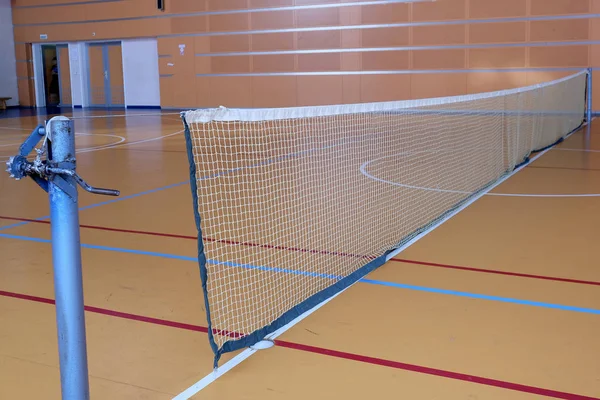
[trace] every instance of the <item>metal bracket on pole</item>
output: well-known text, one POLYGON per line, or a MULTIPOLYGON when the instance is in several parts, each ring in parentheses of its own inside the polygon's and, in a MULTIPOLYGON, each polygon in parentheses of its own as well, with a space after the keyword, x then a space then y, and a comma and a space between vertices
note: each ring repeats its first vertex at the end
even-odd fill
POLYGON ((62 400, 89 400, 89 389, 81 261, 77 184, 90 193, 119 196, 120 192, 116 190, 96 188, 89 185, 76 173, 75 129, 73 121, 65 117, 53 117, 47 124, 36 127, 20 148, 19 153, 7 161, 7 170, 14 179, 19 180, 28 176, 49 194, 50 208, 57 330, 60 365, 62 400), (34 149, 37 154, 32 162, 27 158, 34 149), (43 139, 41 148, 34 147, 43 139))

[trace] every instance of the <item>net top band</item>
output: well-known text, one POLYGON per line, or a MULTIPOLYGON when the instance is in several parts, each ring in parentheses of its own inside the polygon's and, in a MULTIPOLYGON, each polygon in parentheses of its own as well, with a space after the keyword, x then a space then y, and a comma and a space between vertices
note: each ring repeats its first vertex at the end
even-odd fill
POLYGON ((276 108, 258 108, 248 109, 219 107, 215 108, 184 111, 182 115, 187 123, 207 123, 217 121, 226 122, 240 121, 245 122, 282 120, 368 113, 382 112, 421 107, 427 107, 454 104, 481 99, 513 95, 539 89, 566 81, 587 73, 587 69, 556 80, 518 88, 475 94, 424 99, 335 105, 276 108))

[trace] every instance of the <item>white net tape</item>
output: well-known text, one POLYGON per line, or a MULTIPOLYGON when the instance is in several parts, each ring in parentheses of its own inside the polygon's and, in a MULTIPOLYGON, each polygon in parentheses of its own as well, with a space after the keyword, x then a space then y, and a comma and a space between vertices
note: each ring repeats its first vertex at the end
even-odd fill
POLYGON ((256 331, 270 333, 291 318, 280 318, 313 295, 322 292, 324 298, 336 293, 330 286, 397 246, 476 193, 510 172, 534 150, 549 146, 582 124, 585 110, 586 72, 548 83, 507 91, 437 99, 316 107, 241 110, 225 108, 189 111, 183 115, 188 128, 188 145, 195 172, 196 197, 206 261, 205 292, 216 349, 221 349, 226 342, 235 342, 256 331))

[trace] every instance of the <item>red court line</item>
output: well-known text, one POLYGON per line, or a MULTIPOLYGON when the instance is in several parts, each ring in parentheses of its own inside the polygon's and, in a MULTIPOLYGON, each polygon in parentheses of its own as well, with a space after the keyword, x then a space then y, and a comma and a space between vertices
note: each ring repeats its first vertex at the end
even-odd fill
MULTIPOLYGON (((209 242, 216 242, 231 245, 239 245, 251 247, 255 247, 308 253, 349 257, 371 259, 375 258, 373 256, 369 256, 323 250, 314 250, 291 247, 265 244, 227 240, 216 239, 207 237, 203 237, 203 240, 209 242)), ((133 230, 106 227, 80 224, 81 228, 100 230, 123 233, 137 234, 155 236, 184 239, 197 240, 196 236, 174 234, 133 230)), ((50 221, 46 220, 40 220, 14 217, 0 216, 0 219, 34 223, 50 224, 50 221)))
POLYGON ((575 400, 600 400, 597 398, 591 397, 525 385, 482 377, 437 369, 394 361, 328 349, 290 342, 275 340, 276 345, 292 349, 319 354, 327 356, 398 369, 463 381, 501 388, 516 391, 560 399, 575 400))
POLYGON ((493 274, 537 279, 580 284, 600 286, 600 282, 580 280, 565 278, 545 276, 528 274, 486 269, 467 267, 444 264, 426 262, 397 258, 392 258, 390 261, 400 262, 426 266, 450 269, 493 274))
MULTIPOLYGON (((426 266, 476 272, 544 280, 589 285, 600 286, 600 282, 580 280, 548 276, 536 275, 487 269, 442 264, 426 262, 397 258, 393 258, 389 261, 401 262, 426 266)), ((238 245, 300 252, 329 255, 335 255, 355 258, 374 259, 370 256, 345 253, 333 252, 322 250, 312 250, 290 247, 225 240, 204 237, 203 240, 210 242, 215 242, 233 245, 238 245)), ((194 236, 164 233, 114 228, 90 225, 79 225, 83 228, 113 232, 134 234, 194 240, 198 238, 194 236)), ((21 218, 14 217, 0 216, 0 219, 27 222, 46 224, 50 224, 50 221, 21 218)))
MULTIPOLYGON (((84 306, 84 309, 89 312, 100 314, 108 316, 132 320, 181 329, 200 332, 204 333, 208 333, 208 329, 205 327, 166 320, 143 316, 90 306, 84 306)), ((5 291, 0 290, 0 296, 8 297, 41 303, 54 305, 55 301, 52 299, 5 291)))
MULTIPOLYGON (((456 380, 464 381, 494 387, 560 399, 571 400, 600 400, 596 398, 509 382, 422 366, 340 351, 280 340, 275 340, 275 344, 281 347, 327 356, 369 364, 376 365, 456 380)), ((183 323, 122 312, 90 306, 85 306, 85 310, 89 312, 136 321, 159 325, 197 332, 207 333, 208 329, 202 326, 183 323)), ((32 301, 47 304, 55 304, 53 299, 5 291, 0 290, 0 296, 32 301)))

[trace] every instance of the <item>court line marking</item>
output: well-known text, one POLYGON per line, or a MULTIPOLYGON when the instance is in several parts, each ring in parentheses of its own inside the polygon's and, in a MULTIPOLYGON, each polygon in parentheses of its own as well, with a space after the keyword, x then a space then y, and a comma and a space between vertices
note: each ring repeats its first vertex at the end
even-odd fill
MULTIPOLYGON (((519 273, 507 271, 453 265, 398 258, 393 258, 388 261, 443 268, 459 270, 471 272, 486 273, 518 277, 588 285, 600 286, 600 282, 550 276, 519 273)), ((279 250, 346 257, 371 259, 374 257, 355 254, 332 252, 324 250, 313 250, 282 246, 225 240, 206 238, 202 239, 208 242, 215 242, 233 245, 237 245, 253 247, 258 247, 279 250)), ((197 240, 196 236, 147 231, 113 228, 101 226, 81 224, 79 228, 129 234, 165 237, 177 239, 197 240)), ((0 219, 7 220, 28 222, 49 225, 51 221, 5 216, 0 215, 0 219)))
POLYGON ((19 146, 22 145, 22 142, 17 142, 19 143, 14 143, 0 144, 0 148, 1 147, 19 146))
POLYGON ((277 346, 348 360, 387 367, 424 374, 485 385, 504 389, 533 394, 567 400, 599 400, 598 398, 563 392, 510 382, 444 370, 405 363, 384 359, 313 346, 291 342, 276 340, 275 343, 277 346))
MULTIPOLYGON (((387 255, 387 260, 391 259, 434 230, 462 211, 469 206, 509 178, 513 176, 540 157, 547 153, 552 147, 549 147, 530 159, 528 163, 522 165, 500 178, 493 184, 474 196, 433 225, 406 243, 387 255)), ((201 389, 214 381, 220 376, 215 376, 209 377, 208 375, 200 380, 206 380, 207 384, 199 389, 201 389)), ((281 328, 282 332, 284 332, 290 329, 294 326, 294 320, 281 328)), ((589 125, 589 122, 584 122, 579 128, 570 133, 567 137, 579 131, 585 126, 589 125)), ((238 362, 233 359, 224 364, 238 362)), ((188 393, 193 386, 187 389, 182 393, 188 393)), ((231 366, 227 366, 229 369, 238 364, 234 364, 231 366)))
MULTIPOLYGON (((405 184, 380 178, 369 173, 367 170, 368 165, 374 162, 394 157, 403 155, 408 153, 400 153, 382 157, 364 162, 359 168, 360 173, 367 178, 377 182, 393 186, 425 191, 431 192, 455 194, 468 195, 472 195, 474 192, 447 189, 441 189, 405 184)), ((600 193, 566 194, 544 194, 522 193, 506 193, 486 192, 483 196, 508 197, 518 197, 541 198, 579 198, 600 197, 600 193)), ((531 163, 538 157, 533 157, 530 162, 523 166, 531 166, 531 163)), ((512 176, 512 171, 511 173, 505 174, 505 176, 512 176)), ((545 154, 548 149, 540 154, 545 154)))
MULTIPOLYGON (((480 193, 473 197, 437 223, 388 255, 387 258, 389 260, 402 251, 410 246, 430 232, 460 212, 480 198, 488 192, 499 185, 507 179, 513 176, 527 165, 544 154, 552 148, 548 148, 538 154, 530 160, 528 164, 525 164, 502 177, 495 183, 480 193)), ((267 164, 279 161, 302 154, 306 154, 318 149, 313 149, 293 154, 286 155, 275 159, 270 159, 266 161, 250 167, 250 168, 267 164)), ((201 381, 205 380, 208 382, 202 388, 215 381, 221 375, 216 374, 204 377, 201 381)), ((282 333, 294 326, 297 322, 294 320, 279 329, 282 333)), ((226 362, 230 364, 227 368, 230 369, 236 365, 233 359, 226 362)), ((249 167, 244 167, 222 172, 225 174, 249 167)), ((576 130, 570 134, 577 132, 584 126, 588 125, 588 121, 576 130)), ((186 390, 184 393, 189 391, 194 386, 199 385, 200 381, 186 390)), ((239 363, 252 354, 250 354, 242 359, 234 360, 239 363)), ((311 312, 310 310, 303 314, 305 317, 311 312)), ((223 173, 217 173, 212 176, 219 176, 223 173)), ((325 149, 337 146, 336 145, 325 147, 325 149)), ((321 306, 318 305, 312 308, 314 310, 321 306)), ((356 283, 348 286, 343 292, 356 283)), ((252 349, 246 349, 244 352, 250 351, 252 349)), ((302 315, 296 319, 302 319, 302 315)), ((6 228, 0 228, 1 230, 6 228)), ((225 366, 220 367, 224 368, 225 366)))
POLYGON ((539 275, 518 273, 514 272, 479 268, 460 266, 428 262, 407 259, 393 258, 390 261, 426 266, 458 270, 472 272, 486 273, 493 274, 527 278, 562 282, 569 283, 582 284, 600 286, 600 282, 557 277, 539 275))
MULTIPOLYGON (((563 392, 488 378, 422 366, 362 355, 350 353, 281 340, 274 340, 275 345, 284 348, 290 349, 353 361, 376 365, 423 374, 430 375, 488 386, 568 400, 600 400, 600 399, 586 396, 563 392)), ((190 331, 204 333, 208 333, 207 327, 128 313, 90 306, 84 306, 85 311, 102 315, 190 331)), ((0 296, 51 305, 56 304, 53 299, 0 290, 0 296)))
MULTIPOLYGON (((112 143, 105 144, 77 149, 76 148, 76 153, 83 153, 102 150, 108 148, 116 147, 120 145, 127 140, 125 137, 119 135, 111 134, 101 134, 85 133, 79 132, 74 135, 79 136, 104 137, 111 137, 120 139, 112 143)), ((9 160, 10 156, 0 156, 0 162, 9 160)), ((22 143, 23 142, 12 144, 10 144, 16 146, 15 151, 17 152, 22 143)), ((9 145, 0 145, 0 147, 5 147, 9 145)))
MULTIPOLYGON (((600 315, 600 309, 596 309, 574 306, 520 299, 443 289, 384 281, 365 278, 361 278, 358 282, 382 286, 439 294, 476 299, 480 299, 508 303, 532 306, 553 309, 600 315)), ((241 263, 208 259, 207 262, 214 265, 222 265, 235 268, 241 268, 271 272, 284 273, 294 275, 307 276, 333 280, 340 280, 342 277, 330 274, 326 274, 295 270, 276 267, 263 266, 241 263)), ((148 256, 194 262, 197 263, 197 257, 193 257, 180 255, 132 249, 81 243, 82 248, 105 251, 148 256)), ((50 239, 23 236, 19 235, 0 234, 0 238, 28 241, 48 244, 52 243, 50 239)))
MULTIPOLYGON (((79 208, 79 211, 81 211, 93 208, 126 200, 148 194, 154 193, 187 184, 189 184, 189 180, 157 188, 126 196, 122 196, 111 200, 102 202, 79 208)), ((183 132, 182 130, 176 132, 158 137, 141 140, 127 143, 117 144, 111 147, 104 147, 100 149, 94 149, 89 151, 97 151, 112 148, 149 142, 159 140, 170 137, 183 132)), ((15 224, 3 226, 0 227, 0 231, 6 230, 26 225, 31 222, 21 222, 15 224)), ((45 220, 51 217, 47 215, 38 218, 37 220, 45 220)), ((80 152, 89 152, 85 151, 80 152)))

